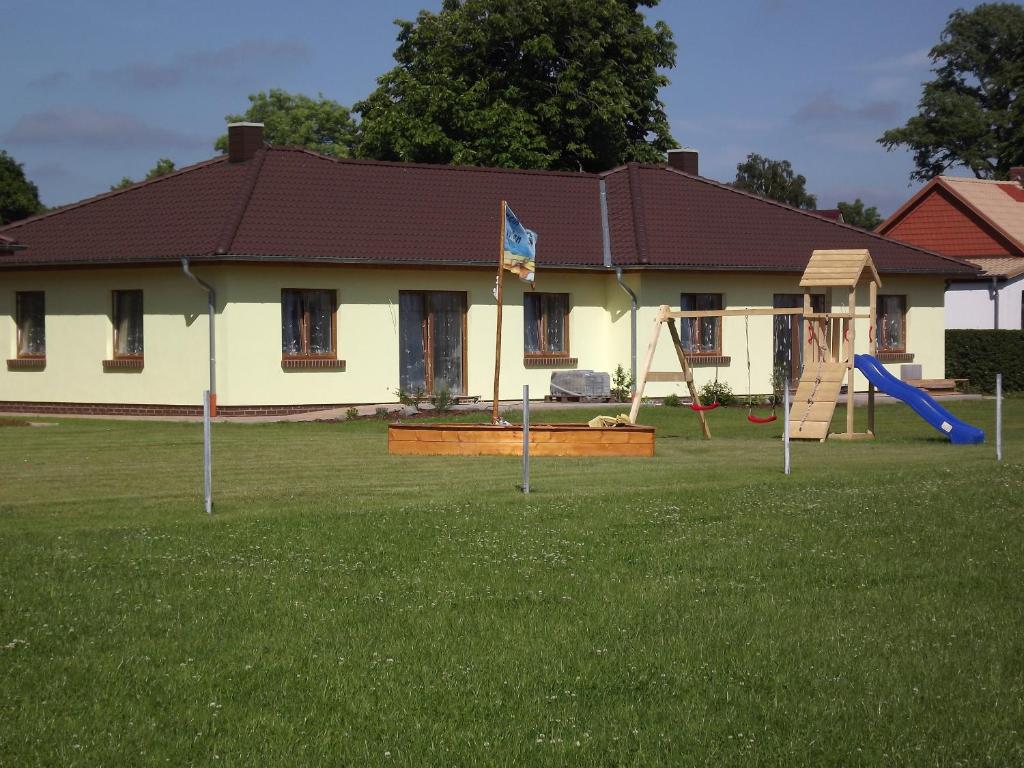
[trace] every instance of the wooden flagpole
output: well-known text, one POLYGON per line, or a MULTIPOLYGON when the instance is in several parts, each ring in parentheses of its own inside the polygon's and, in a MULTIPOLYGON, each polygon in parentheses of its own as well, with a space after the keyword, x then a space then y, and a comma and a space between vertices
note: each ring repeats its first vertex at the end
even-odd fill
POLYGON ((498 267, 496 283, 497 318, 496 326, 495 367, 494 378, 492 415, 492 423, 496 424, 499 420, 499 386, 501 355, 502 318, 503 300, 504 245, 505 237, 505 227, 507 202, 502 199, 500 217, 500 233, 498 267))

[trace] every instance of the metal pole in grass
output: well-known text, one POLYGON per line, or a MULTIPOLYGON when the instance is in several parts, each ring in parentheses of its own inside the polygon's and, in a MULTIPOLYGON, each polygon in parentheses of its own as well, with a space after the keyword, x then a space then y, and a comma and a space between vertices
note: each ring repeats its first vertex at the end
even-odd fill
POLYGON ((997 461, 1002 461, 1002 373, 996 375, 996 455, 997 461))
POLYGON ((211 440, 211 426, 210 417, 211 405, 210 390, 204 390, 203 401, 204 467, 204 492, 205 510, 207 514, 212 514, 212 463, 211 440))
POLYGON ((790 450, 790 422, 789 418, 790 402, 789 382, 788 379, 784 382, 784 471, 785 475, 790 475, 791 471, 790 450))
POLYGON ((523 479, 521 488, 524 494, 530 494, 529 463, 529 385, 523 385, 523 408, 522 412, 523 432, 523 447, 522 451, 523 461, 523 479))

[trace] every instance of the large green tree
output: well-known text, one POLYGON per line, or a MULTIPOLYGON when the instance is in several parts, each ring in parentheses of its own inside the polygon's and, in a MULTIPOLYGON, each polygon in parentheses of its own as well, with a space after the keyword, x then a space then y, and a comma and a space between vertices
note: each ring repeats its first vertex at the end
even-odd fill
MULTIPOLYGON (((159 158, 154 167, 147 172, 144 180, 148 180, 169 174, 175 170, 175 165, 173 161, 167 158, 159 158)), ((111 192, 121 189, 131 186, 137 182, 127 176, 122 178, 120 182, 110 187, 111 192)))
POLYGON ((632 160, 663 162, 666 150, 675 146, 658 91, 669 82, 661 70, 674 66, 676 48, 670 29, 661 20, 649 27, 639 6, 654 8, 659 0, 444 0, 440 13, 421 11, 415 21, 399 21, 398 45, 394 55, 397 65, 378 79, 378 89, 353 107, 362 117, 359 154, 380 159, 493 166, 598 171, 632 160))
POLYGON ((744 162, 738 164, 736 178, 731 186, 802 209, 814 210, 816 206, 816 197, 806 191, 806 177, 795 173, 790 162, 785 160, 779 161, 770 159, 755 153, 750 153, 744 162))
POLYGON ((845 223, 867 230, 874 230, 884 220, 875 206, 867 207, 859 197, 852 203, 840 201, 836 206, 841 212, 845 223))
POLYGON ((4 150, 0 150, 0 225, 16 221, 46 210, 39 199, 37 186, 26 178, 22 165, 4 150))
MULTIPOLYGON (((259 122, 264 124, 264 139, 271 144, 303 146, 322 154, 338 157, 351 156, 357 132, 356 124, 349 110, 342 105, 321 95, 316 99, 300 94, 293 94, 280 89, 272 89, 267 92, 259 92, 249 96, 250 106, 243 114, 227 115, 228 122, 259 122)), ((228 150, 227 137, 225 133, 216 140, 214 148, 224 153, 228 150)))
POLYGON ((979 178, 1006 179, 1011 166, 1024 165, 1024 6, 1012 3, 981 4, 971 11, 957 10, 950 15, 939 42, 930 52, 935 78, 924 84, 918 114, 910 118, 904 126, 886 131, 878 141, 890 150, 904 146, 912 151, 916 168, 910 175, 912 179, 925 181, 958 164, 967 167, 979 178))

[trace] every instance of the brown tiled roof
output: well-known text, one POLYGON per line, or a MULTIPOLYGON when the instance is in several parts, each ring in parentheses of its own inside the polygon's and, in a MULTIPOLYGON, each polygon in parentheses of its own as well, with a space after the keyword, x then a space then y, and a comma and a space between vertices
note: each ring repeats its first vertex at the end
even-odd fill
POLYGON ((607 184, 612 257, 615 265, 707 269, 802 270, 813 249, 869 248, 881 272, 972 273, 971 266, 661 166, 631 164, 604 174, 506 170, 332 159, 298 148, 266 147, 246 162, 232 163, 222 156, 149 181, 18 222, 0 231, 28 248, 0 256, 0 266, 162 262, 186 257, 201 260, 362 261, 376 263, 490 264, 498 259, 500 201, 505 198, 526 225, 538 232, 538 265, 597 268, 603 265, 599 183, 607 184))
MULTIPOLYGON (((814 249, 868 248, 880 273, 914 273, 971 274, 973 266, 846 225, 743 192, 726 185, 661 166, 630 166, 609 174, 610 207, 639 211, 632 218, 632 234, 637 245, 631 249, 629 236, 625 230, 612 240, 615 263, 702 269, 737 269, 802 271, 814 249)), ((620 212, 621 219, 628 224, 631 218, 620 212)))

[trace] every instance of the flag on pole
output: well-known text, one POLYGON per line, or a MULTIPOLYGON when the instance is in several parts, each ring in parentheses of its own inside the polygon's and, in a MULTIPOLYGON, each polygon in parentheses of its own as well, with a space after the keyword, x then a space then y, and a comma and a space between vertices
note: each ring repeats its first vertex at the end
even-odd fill
POLYGON ((508 205, 504 205, 503 266, 522 280, 532 284, 535 276, 535 253, 537 236, 535 232, 524 227, 508 205))

